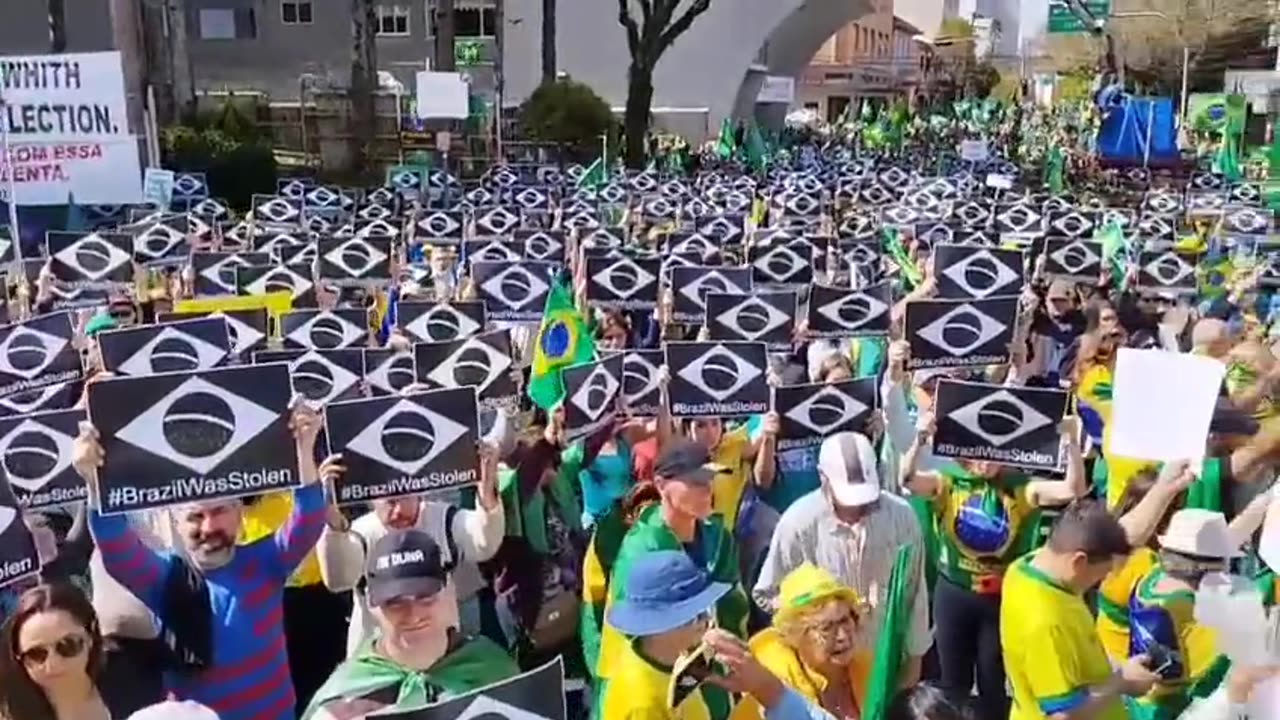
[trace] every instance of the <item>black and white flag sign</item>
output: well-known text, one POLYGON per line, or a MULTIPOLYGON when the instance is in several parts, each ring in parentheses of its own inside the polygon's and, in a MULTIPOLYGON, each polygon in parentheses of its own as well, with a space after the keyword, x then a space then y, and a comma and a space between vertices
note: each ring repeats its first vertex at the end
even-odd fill
POLYGON ((289 428, 291 390, 288 365, 279 363, 214 369, 199 372, 111 378, 93 384, 89 393, 88 416, 101 437, 105 459, 98 476, 98 507, 105 515, 191 502, 244 496, 297 486, 300 481, 294 438, 289 428))
POLYGON ((736 341, 763 342, 772 350, 785 350, 791 348, 794 332, 794 322, 797 305, 797 294, 793 292, 755 292, 746 295, 709 292, 705 295, 706 321, 710 339, 717 341, 736 341))
POLYGON ((285 265, 252 265, 242 266, 235 269, 235 287, 238 294, 243 296, 258 295, 279 292, 289 292, 293 308, 314 308, 317 304, 315 284, 312 280, 312 265, 308 262, 285 265))
POLYGON ((225 322, 228 337, 230 341, 232 355, 246 360, 251 357, 251 353, 267 349, 269 337, 268 312, 265 308, 230 310, 211 312, 182 312, 162 313, 157 317, 160 324, 176 323, 206 317, 222 318, 225 322))
POLYGON ((1183 257, 1172 249, 1161 251, 1145 251, 1140 254, 1139 262, 1138 287, 1143 290, 1155 292, 1165 292, 1179 294, 1195 294, 1197 290, 1197 281, 1195 263, 1183 257))
POLYGON ((459 302, 449 303, 410 301, 397 304, 396 320, 399 327, 415 342, 446 342, 468 337, 483 331, 487 322, 484 302, 459 302))
POLYGON ((1068 395, 1061 390, 1012 387, 945 380, 938 386, 936 406, 937 426, 933 440, 933 452, 939 456, 997 462, 1033 469, 1056 469, 1061 466, 1063 449, 1058 428, 1067 409, 1068 395))
POLYGON ((0 399, 0 417, 5 417, 72 408, 80 400, 83 390, 83 383, 79 381, 69 381, 14 394, 0 399))
POLYGON ((848 431, 861 432, 877 405, 877 379, 871 377, 834 383, 807 384, 778 387, 774 389, 774 410, 779 414, 780 426, 777 442, 780 450, 818 445, 827 437, 835 433, 848 431))
POLYGON ((472 264, 472 276, 479 295, 486 307, 488 318, 493 321, 536 322, 541 320, 553 275, 557 266, 553 263, 534 261, 525 261, 520 263, 487 263, 477 262, 472 264))
POLYGON ((671 267, 671 287, 673 291, 672 320, 681 323, 702 324, 706 319, 705 300, 707 293, 713 292, 745 295, 750 293, 753 287, 750 268, 693 266, 689 267, 671 267))
POLYGON ((56 280, 74 287, 109 288, 129 284, 133 279, 133 239, 128 233, 89 233, 50 231, 45 233, 51 272, 56 280))
POLYGON ((329 405, 324 412, 330 453, 341 453, 348 470, 334 488, 338 504, 349 504, 455 488, 476 483, 479 478, 477 439, 478 410, 474 388, 452 388, 402 396, 361 399, 329 405))
POLYGON ((926 300, 909 302, 906 309, 906 332, 911 350, 906 369, 962 367, 1002 364, 1009 361, 1009 345, 1012 340, 1017 313, 1018 298, 992 298, 983 300, 926 300))
POLYGON ((367 344, 368 337, 367 314, 363 309, 337 309, 333 310, 296 310, 283 314, 280 318, 283 347, 327 350, 332 349, 357 348, 367 344))
POLYGON ((83 374, 80 354, 73 344, 74 331, 70 315, 62 312, 32 318, 24 322, 0 327, 0 398, 50 385, 79 380, 83 374))
POLYGON ((512 349, 509 331, 504 329, 446 343, 419 343, 414 345, 414 360, 418 381, 435 388, 475 387, 481 404, 487 406, 501 405, 508 406, 516 402, 519 394, 519 385, 515 375, 516 369, 512 357, 512 349))
POLYGON ((647 417, 656 416, 660 409, 661 399, 660 382, 660 369, 665 361, 665 354, 662 349, 654 350, 632 350, 623 352, 622 380, 623 404, 631 416, 647 417))
POLYGON ((85 412, 79 408, 0 419, 0 465, 21 507, 31 511, 85 500, 88 487, 72 466, 72 445, 79 430, 79 423, 85 419, 85 412))
POLYGON ((594 362, 565 368, 561 373, 565 389, 565 431, 568 439, 574 440, 592 435, 613 422, 618 414, 624 368, 624 354, 615 354, 607 358, 594 362))
POLYGON ((1048 237, 1045 241, 1044 258, 1044 271, 1047 276, 1079 281, 1096 282, 1103 268, 1102 244, 1081 239, 1048 237))
POLYGON ((669 390, 672 417, 728 417, 760 414, 770 411, 770 388, 767 381, 768 360, 766 345, 756 342, 669 342, 664 345, 665 364, 673 370, 669 390))
POLYGON ((418 709, 377 714, 378 720, 567 720, 562 657, 558 656, 541 667, 457 698, 418 709))
POLYGON ((364 374, 365 349, 356 348, 330 350, 294 350, 264 351, 253 354, 254 364, 288 363, 293 392, 303 398, 311 407, 320 408, 333 401, 351 399, 361 396, 360 381, 364 374))
POLYGON ((351 238, 347 239, 323 239, 318 242, 318 276, 334 285, 382 285, 388 282, 391 276, 392 242, 390 238, 351 238))
POLYGON ((939 245, 934 252, 934 274, 938 283, 938 297, 946 299, 982 299, 990 297, 1019 296, 1023 286, 1023 253, 1017 250, 951 245, 939 245))
POLYGON ((658 258, 648 259, 634 259, 625 256, 616 258, 592 257, 586 258, 587 280, 587 298, 592 306, 625 310, 649 310, 657 307, 658 302, 662 260, 658 258))
POLYGON ((271 261, 270 254, 262 252, 230 253, 226 251, 215 253, 196 253, 191 256, 192 269, 194 273, 194 293, 198 297, 225 295, 234 295, 237 291, 237 269, 243 267, 269 265, 271 261))
POLYGON ((414 360, 412 352, 395 350, 390 348, 369 348, 364 350, 365 377, 373 396, 397 395, 415 382, 414 360))
POLYGON ((892 299, 892 291, 889 283, 881 283, 859 290, 815 284, 811 287, 808 308, 808 329, 811 337, 836 339, 854 337, 887 336, 890 330, 892 299))
POLYGON ((204 318, 169 324, 146 325, 106 332, 97 336, 104 369, 117 374, 134 376, 168 372, 181 372, 209 369, 225 363, 232 355, 227 322, 222 318, 204 318))
POLYGON ((8 483, 0 481, 0 588, 35 575, 39 572, 41 563, 33 537, 22 516, 22 509, 8 483))

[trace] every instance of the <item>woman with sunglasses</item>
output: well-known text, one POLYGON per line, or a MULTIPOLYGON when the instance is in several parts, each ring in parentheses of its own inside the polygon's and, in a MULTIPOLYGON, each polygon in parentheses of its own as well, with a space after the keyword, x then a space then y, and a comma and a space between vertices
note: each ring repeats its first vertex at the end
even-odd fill
POLYGON ((99 685, 103 656, 103 643, 96 616, 89 601, 80 590, 68 583, 41 584, 27 591, 19 600, 17 611, 4 622, 2 630, 5 646, 0 656, 0 716, 7 720, 106 720, 127 715, 126 708, 112 713, 113 701, 102 692, 110 684, 99 685))

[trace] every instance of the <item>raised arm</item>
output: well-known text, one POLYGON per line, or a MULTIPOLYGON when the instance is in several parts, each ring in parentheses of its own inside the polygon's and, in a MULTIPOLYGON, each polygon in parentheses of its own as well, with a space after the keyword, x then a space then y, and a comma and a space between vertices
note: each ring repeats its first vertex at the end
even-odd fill
POLYGON ((322 423, 317 412, 301 401, 293 408, 290 426, 294 434, 301 482, 302 486, 294 491, 292 509, 289 517, 273 537, 282 578, 290 575, 317 544, 324 528, 326 504, 322 485, 318 482, 320 473, 314 455, 316 438, 322 423))

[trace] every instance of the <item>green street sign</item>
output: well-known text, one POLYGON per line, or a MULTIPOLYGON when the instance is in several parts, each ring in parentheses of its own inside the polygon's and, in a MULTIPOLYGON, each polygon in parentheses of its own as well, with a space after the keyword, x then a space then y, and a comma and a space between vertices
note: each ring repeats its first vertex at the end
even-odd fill
POLYGON ((457 65, 465 67, 471 67, 479 64, 482 56, 482 47, 479 42, 462 40, 463 41, 455 41, 455 61, 457 65))
MULTIPOLYGON (((1090 32, 1093 28, 1088 28, 1070 9, 1066 0, 1049 0, 1048 33, 1071 33, 1090 32)), ((1111 9, 1111 0, 1083 0, 1082 3, 1094 18, 1103 19, 1109 17, 1111 9)))

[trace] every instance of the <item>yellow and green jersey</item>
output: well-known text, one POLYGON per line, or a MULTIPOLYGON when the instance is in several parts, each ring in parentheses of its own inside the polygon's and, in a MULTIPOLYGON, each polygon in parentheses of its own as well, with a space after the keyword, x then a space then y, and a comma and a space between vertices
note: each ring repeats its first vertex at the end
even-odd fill
MULTIPOLYGON (((1009 720, 1045 720, 1055 714, 1075 710, 1089 701, 1091 690, 1107 682, 1113 671, 1095 631, 1093 617, 1082 597, 1031 565, 1032 554, 1015 560, 1006 572, 1000 610, 1000 634, 1003 658, 1013 699, 1009 720)), ((1090 720, 1126 720, 1123 703, 1117 698, 1093 716, 1090 720)))
POLYGON ((934 508, 940 543, 939 574, 960 587, 982 594, 999 594, 1005 570, 1011 562, 1032 549, 1035 537, 1037 511, 1031 502, 1028 477, 1020 475, 995 483, 954 470, 941 472, 934 508))
POLYGON ((1197 623, 1194 618, 1195 594, 1192 590, 1157 591, 1157 587, 1166 576, 1161 567, 1155 566, 1138 584, 1131 596, 1129 604, 1129 657, 1143 654, 1168 656, 1168 664, 1157 672, 1162 678, 1148 694, 1130 703, 1131 716, 1144 720, 1173 720, 1188 706, 1193 698, 1206 696, 1220 684, 1227 668, 1226 658, 1218 651, 1216 634, 1210 629, 1197 623))
POLYGON ((1098 635, 1110 660, 1118 666, 1129 657, 1129 600, 1138 584, 1156 566, 1157 556, 1153 550, 1144 547, 1136 550, 1129 556, 1123 566, 1112 571, 1099 586, 1097 628, 1098 635))
MULTIPOLYGON (((617 654, 613 680, 605 689, 601 697, 599 713, 594 716, 611 720, 713 720, 717 715, 713 713, 705 692, 707 686, 701 686, 686 697, 674 709, 668 706, 667 701, 672 669, 647 658, 633 644, 617 654)), ((728 697, 721 692, 722 701, 728 697)))

